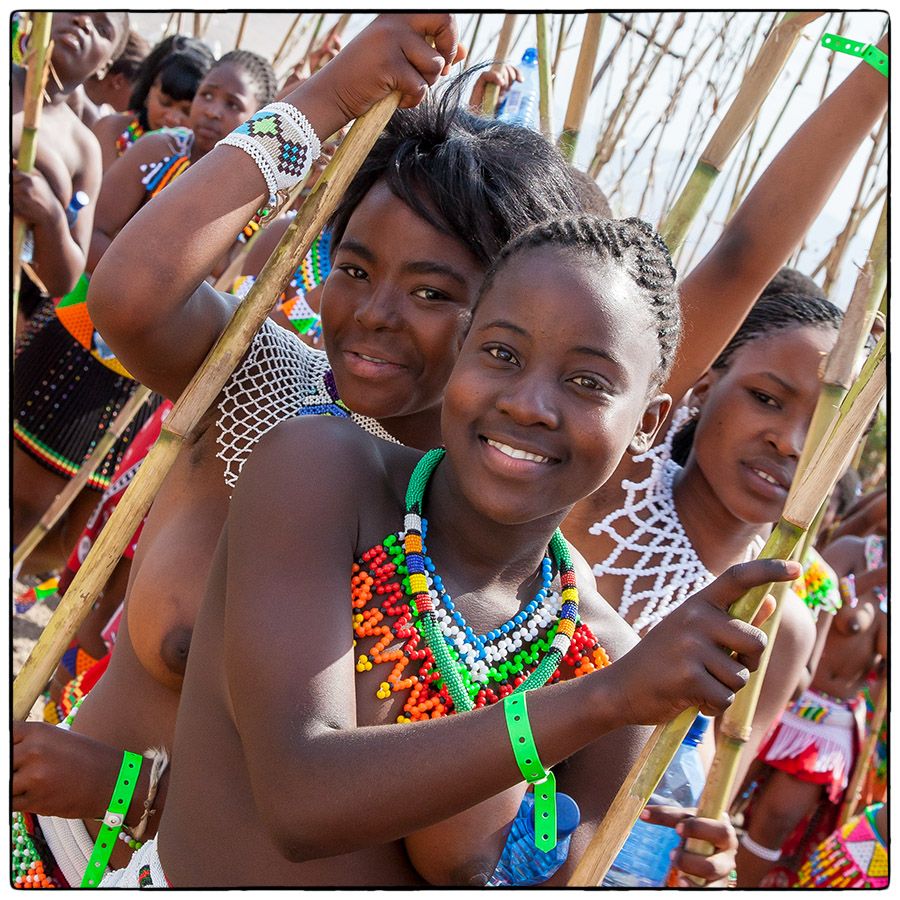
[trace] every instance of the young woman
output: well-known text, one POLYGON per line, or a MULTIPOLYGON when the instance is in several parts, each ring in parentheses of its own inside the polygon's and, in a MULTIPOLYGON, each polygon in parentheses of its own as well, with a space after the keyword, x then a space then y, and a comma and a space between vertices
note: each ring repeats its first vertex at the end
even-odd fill
POLYGON ((236 490, 197 627, 177 729, 172 779, 156 857, 153 845, 140 850, 130 868, 159 865, 174 886, 398 885, 448 878, 463 884, 490 874, 524 789, 501 710, 517 687, 534 688, 527 698, 540 760, 547 767, 572 757, 559 773, 559 785, 583 809, 583 837, 596 826, 640 744, 640 731, 628 726, 666 720, 693 702, 718 713, 756 662, 760 632, 728 619, 723 596, 770 570, 785 578, 786 564, 770 561, 734 572, 629 654, 629 632, 599 599, 582 562, 568 563, 564 542, 553 534, 576 498, 613 472, 621 454, 648 446, 670 402, 657 388, 673 358, 679 327, 673 271, 661 243, 644 224, 579 217, 536 226, 514 241, 490 272, 443 402, 444 449, 422 454, 375 439, 342 422, 298 419, 276 426, 251 456, 236 490), (270 598, 270 616, 250 631, 251 587, 270 598), (285 489, 284 475, 300 470, 316 471, 318 478, 304 490, 285 489), (384 814, 352 814, 364 792, 383 806, 384 814), (285 551, 303 533, 302 565, 285 551), (214 838, 211 817, 230 824, 214 838), (261 516, 279 525, 263 537, 261 516), (662 664, 670 675, 662 684, 653 676, 662 664), (660 336, 647 354, 647 334, 660 336), (437 841, 444 828, 457 837, 437 841), (724 647, 746 655, 731 660, 724 647))
POLYGON ((202 41, 182 35, 173 35, 158 43, 145 59, 129 97, 127 111, 105 116, 94 124, 92 130, 100 142, 105 172, 143 133, 163 128, 172 128, 189 125, 191 104, 199 83, 215 62, 212 52, 202 41))
MULTIPOLYGON (((130 398, 138 385, 116 361, 102 336, 91 326, 84 303, 88 277, 84 274, 77 290, 61 300, 55 313, 46 307, 17 350, 14 388, 14 541, 19 541, 39 519, 68 478, 72 476, 114 416, 130 398)), ((120 226, 192 162, 210 150, 214 143, 274 96, 275 80, 271 67, 263 58, 245 50, 225 55, 207 75, 192 108, 193 132, 184 130, 147 136, 106 173, 96 207, 93 236, 86 266, 90 272, 120 226)), ((96 496, 85 491, 70 508, 55 540, 46 539, 25 565, 32 572, 58 568, 84 526, 96 502, 96 496)), ((98 467, 88 484, 95 491, 104 491, 130 440, 160 403, 158 397, 143 408, 98 467)))
MULTIPOLYGON (((685 342, 667 387, 677 405, 692 386, 691 403, 696 409, 693 446, 682 467, 671 458, 671 441, 679 426, 673 424, 648 456, 624 461, 621 471, 594 496, 578 504, 562 530, 594 568, 600 592, 643 635, 693 592, 734 563, 754 556, 771 525, 779 517, 818 395, 820 359, 833 347, 837 323, 836 308, 784 294, 753 311, 755 322, 719 356, 750 305, 798 242, 858 146, 886 110, 887 81, 868 64, 861 64, 804 124, 767 169, 710 253, 684 280, 680 288, 685 319, 685 342), (831 135, 837 119, 843 125, 838 141, 831 135)), ((786 606, 743 765, 750 761, 773 719, 780 713, 807 672, 816 634, 812 618, 796 596, 786 606)))
MULTIPOLYGON (((334 267, 324 292, 329 353, 342 353, 342 368, 326 383, 329 359, 274 326, 266 325, 193 444, 176 461, 149 514, 133 564, 125 612, 110 666, 79 710, 71 733, 32 724, 17 726, 17 808, 66 819, 96 834, 95 816, 106 808, 125 747, 171 746, 182 679, 195 619, 234 483, 255 441, 272 425, 316 404, 330 385, 346 395, 363 426, 426 449, 439 439, 440 400, 487 266, 513 232, 577 204, 564 161, 541 136, 475 119, 448 100, 442 105, 400 112, 370 154, 333 222, 334 267), (74 759, 83 759, 77 784, 67 780, 74 759), (42 758, 42 770, 24 761, 42 758)), ((150 203, 123 230, 91 279, 90 303, 100 328, 132 373, 172 398, 179 395, 230 315, 235 299, 213 291, 202 279, 263 200, 264 182, 255 163, 239 150, 224 145, 207 155, 150 203), (159 225, 179 220, 185 233, 205 236, 185 254, 181 235, 159 225)), ((305 84, 290 101, 319 111, 316 132, 333 134, 357 108, 343 102, 371 72, 371 84, 399 84, 407 89, 407 104, 421 98, 419 79, 435 80, 439 72, 424 34, 451 33, 451 16, 383 17, 305 84), (425 71, 421 75, 400 56, 385 74, 383 52, 386 43, 403 47, 425 71)), ((130 856, 123 843, 112 857, 113 864, 124 865, 130 856)), ((165 772, 156 806, 161 807, 169 774, 165 772)), ((137 790, 147 797, 148 774, 144 772, 137 790)), ((79 880, 85 859, 71 870, 71 879, 79 880)), ((327 407, 346 415, 326 392, 327 407)))

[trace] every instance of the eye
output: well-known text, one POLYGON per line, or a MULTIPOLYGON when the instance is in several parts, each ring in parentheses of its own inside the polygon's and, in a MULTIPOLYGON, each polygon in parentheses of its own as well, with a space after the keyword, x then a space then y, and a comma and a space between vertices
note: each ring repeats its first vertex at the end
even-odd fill
POLYGON ((605 381, 594 375, 589 375, 588 374, 575 376, 569 379, 570 382, 588 391, 609 391, 609 386, 605 381))
POLYGON ((519 361, 513 352, 508 348, 501 345, 492 345, 484 348, 488 354, 496 360, 514 365, 519 365, 519 361))
POLYGON ((414 296, 416 296, 428 301, 439 301, 452 299, 444 292, 430 287, 424 287, 413 291, 414 296))
POLYGON ((366 271, 356 266, 349 264, 341 264, 336 267, 355 280, 364 280, 368 277, 366 271))
POLYGON ((757 401, 764 405, 780 409, 781 405, 777 399, 763 391, 750 388, 749 392, 757 401))

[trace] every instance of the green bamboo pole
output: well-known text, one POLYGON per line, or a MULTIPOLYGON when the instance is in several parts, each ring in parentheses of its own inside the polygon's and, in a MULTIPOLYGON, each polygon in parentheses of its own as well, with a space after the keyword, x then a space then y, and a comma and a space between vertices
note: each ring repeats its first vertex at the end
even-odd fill
POLYGON ((78 496, 99 464, 103 460, 149 398, 151 393, 150 389, 139 384, 132 396, 122 407, 102 436, 98 440, 93 450, 83 462, 76 473, 66 484, 48 508, 40 520, 16 547, 13 556, 13 566, 16 567, 28 557, 47 535, 78 496))
POLYGON ((884 678, 872 718, 868 735, 858 755, 839 815, 839 826, 845 825, 855 811, 863 785, 878 739, 880 731, 886 715, 889 689, 887 679, 884 678))
MULTIPOLYGON (((554 79, 556 75, 567 35, 566 22, 566 14, 564 13, 559 16, 559 28, 557 38, 556 47, 553 60, 551 66, 551 71, 554 79)), ((573 13, 572 20, 576 17, 573 13)))
MULTIPOLYGON (((52 46, 51 38, 52 12, 36 12, 31 14, 31 29, 28 40, 24 97, 23 124, 17 160, 18 170, 26 174, 34 169, 37 149, 38 132, 43 102, 43 94, 48 75, 52 46)), ((14 218, 12 257, 12 333, 14 345, 18 311, 18 300, 21 282, 21 256, 27 229, 27 223, 14 218)))
POLYGON ((321 13, 316 21, 312 34, 306 48, 305 52, 301 58, 302 61, 308 61, 316 44, 317 39, 324 23, 326 13, 321 13))
POLYGON ((463 71, 467 71, 476 57, 475 56, 475 47, 477 38, 484 18, 483 14, 479 13, 476 17, 469 45, 467 48, 467 56, 464 62, 463 71))
POLYGON ((302 14, 298 12, 287 31, 272 60, 272 64, 273 68, 278 65, 287 47, 289 41, 297 26, 302 18, 302 14))
MULTIPOLYGON (((506 14, 498 37, 492 70, 499 71, 509 54, 511 48, 512 34, 517 18, 517 14, 506 14)), ((482 111, 485 116, 495 117, 499 94, 499 86, 495 84, 488 84, 485 89, 482 102, 482 111)))
POLYGON ((595 66, 606 13, 588 13, 563 125, 563 129, 559 137, 558 146, 565 158, 571 162, 574 156, 590 93, 593 70, 595 66))
POLYGON ((820 12, 786 12, 765 40, 756 58, 744 78, 738 93, 706 147, 688 181, 663 223, 661 233, 671 253, 675 252, 683 242, 689 228, 711 186, 722 170, 738 140, 756 115, 796 44, 805 26, 822 14, 820 12))
POLYGON ((185 441, 192 438, 201 419, 221 391, 290 278, 298 259, 303 258, 331 215, 349 183, 400 102, 396 92, 383 99, 357 119, 263 269, 244 301, 240 304, 219 339, 171 411, 160 434, 69 587, 14 682, 12 716, 24 720, 112 572, 185 441))
POLYGON ((540 131, 551 143, 553 139, 552 104, 552 81, 549 39, 549 18, 547 14, 536 14, 537 49, 538 53, 539 101, 539 111, 540 131))
MULTIPOLYGON (((815 453, 807 470, 794 480, 783 514, 758 557, 789 559, 823 502, 830 495, 886 388, 885 357, 886 342, 883 335, 842 405, 839 418, 815 453)), ((669 724, 657 726, 637 762, 625 780, 567 885, 583 887, 599 885, 686 734, 698 710, 688 708, 669 724)), ((751 622, 773 585, 763 585, 749 591, 730 607, 729 612, 733 617, 751 622)))
POLYGON ((244 12, 241 16, 238 31, 236 37, 234 49, 239 49, 241 45, 246 27, 249 16, 249 12, 244 12))

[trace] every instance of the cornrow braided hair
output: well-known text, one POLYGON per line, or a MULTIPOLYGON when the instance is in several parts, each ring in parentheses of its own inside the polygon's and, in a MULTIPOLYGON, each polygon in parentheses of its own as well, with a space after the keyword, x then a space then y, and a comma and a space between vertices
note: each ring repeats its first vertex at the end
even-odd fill
POLYGON ((570 249, 592 258, 621 265, 632 280, 643 292, 656 319, 659 348, 659 362, 656 372, 657 385, 663 383, 671 370, 679 342, 681 329, 681 311, 676 286, 676 272, 665 244, 659 234, 646 222, 637 218, 616 220, 584 214, 563 217, 537 224, 524 231, 504 247, 488 271, 481 289, 481 296, 488 290, 499 272, 517 254, 525 250, 549 244, 570 249))
MULTIPOLYGON (((775 294, 766 290, 756 302, 732 338, 713 363, 711 369, 727 370, 734 354, 744 346, 769 334, 796 327, 809 326, 830 327, 838 331, 844 313, 835 305, 823 297, 786 291, 775 294)), ((694 418, 687 422, 673 438, 672 447, 672 460, 683 466, 687 460, 692 446, 698 419, 694 418)))
POLYGON ((260 107, 265 106, 274 101, 278 87, 275 73, 271 65, 264 57, 250 51, 238 49, 226 53, 216 61, 213 68, 230 63, 240 68, 249 75, 254 84, 254 88, 260 107))

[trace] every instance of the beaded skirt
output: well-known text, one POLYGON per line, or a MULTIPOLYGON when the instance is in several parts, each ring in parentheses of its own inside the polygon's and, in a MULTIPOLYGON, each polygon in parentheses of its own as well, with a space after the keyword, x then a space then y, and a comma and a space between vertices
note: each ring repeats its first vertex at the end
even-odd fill
MULTIPOLYGON (((13 384, 13 435, 21 448, 51 471, 66 478, 74 475, 118 412, 131 397, 138 383, 129 378, 116 374, 95 360, 64 328, 48 302, 34 317, 16 349, 13 384)), ((162 402, 161 396, 153 395, 137 414, 89 479, 88 486, 101 492, 108 487, 113 473, 134 436, 162 402)))

